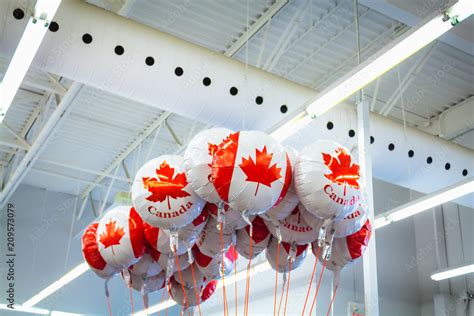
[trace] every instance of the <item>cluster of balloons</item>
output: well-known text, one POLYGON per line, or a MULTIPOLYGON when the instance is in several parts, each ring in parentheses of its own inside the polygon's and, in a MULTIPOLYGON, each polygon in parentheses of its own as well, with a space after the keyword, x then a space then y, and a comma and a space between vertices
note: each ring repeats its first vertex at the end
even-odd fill
POLYGON ((179 304, 187 307, 201 303, 211 296, 216 287, 216 280, 232 271, 238 254, 250 260, 265 251, 266 257, 273 269, 284 272, 297 268, 305 258, 310 244, 315 255, 331 270, 337 272, 361 256, 368 243, 371 233, 371 227, 362 197, 359 168, 346 148, 332 141, 316 141, 297 153, 294 149, 286 148, 269 135, 258 131, 233 131, 223 128, 212 128, 200 132, 191 140, 183 156, 166 155, 150 160, 141 167, 134 178, 131 193, 132 205, 115 205, 99 221, 89 225, 83 236, 83 255, 91 269, 106 280, 119 272, 128 286, 145 294, 166 287, 172 298, 179 304))

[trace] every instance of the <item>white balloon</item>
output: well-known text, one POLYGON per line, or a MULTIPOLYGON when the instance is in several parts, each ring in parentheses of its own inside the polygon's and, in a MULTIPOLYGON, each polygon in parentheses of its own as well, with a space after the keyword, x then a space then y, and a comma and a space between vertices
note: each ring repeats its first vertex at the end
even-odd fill
POLYGON ((204 228, 207 222, 209 216, 208 212, 205 207, 204 208, 200 215, 194 219, 191 223, 179 229, 178 230, 178 238, 184 242, 187 245, 191 247, 194 245, 199 235, 204 228))
POLYGON ((244 211, 249 215, 256 215, 268 210, 284 197, 291 183, 292 177, 292 169, 289 157, 284 147, 269 135, 258 131, 243 131, 231 134, 219 147, 214 156, 212 164, 212 175, 211 180, 221 199, 232 208, 240 211, 244 211))
MULTIPOLYGON (((298 205, 299 201, 295 188, 294 181, 291 181, 289 188, 285 196, 274 206, 266 212, 258 215, 264 219, 268 221, 276 221, 281 220, 287 217, 294 209, 298 205)), ((296 164, 298 154, 296 150, 292 148, 286 149, 291 163, 293 173, 294 171, 293 169, 296 164)))
MULTIPOLYGON (((278 243, 277 239, 272 237, 268 246, 265 253, 267 259, 273 269, 281 273, 290 271, 290 262, 289 258, 290 250, 291 245, 281 241, 278 259, 278 268, 277 265, 278 243)), ((291 271, 299 267, 303 262, 306 257, 308 245, 296 245, 296 256, 294 261, 291 265, 291 271)))
POLYGON ((174 278, 178 283, 182 284, 186 287, 188 288, 195 287, 199 288, 203 285, 204 281, 204 277, 203 275, 195 263, 194 263, 189 266, 189 267, 182 271, 181 272, 181 276, 179 272, 175 272, 174 274, 174 278))
POLYGON ((237 231, 237 241, 235 246, 238 253, 247 259, 254 258, 259 255, 262 251, 266 249, 271 237, 271 235, 267 227, 261 218, 257 216, 252 222, 252 238, 250 236, 250 226, 246 226, 246 227, 242 229, 237 231), (250 255, 250 241, 252 240, 252 255, 250 255))
POLYGON ((188 182, 185 172, 184 165, 184 159, 176 155, 164 155, 148 162, 140 168, 135 177, 132 187, 132 197, 134 206, 145 222, 149 223, 150 225, 164 229, 179 228, 187 225, 193 221, 201 212, 205 202, 195 194, 188 182))
MULTIPOLYGON (((341 238, 352 234, 360 230, 362 226, 363 226, 367 219, 368 215, 364 206, 358 205, 352 213, 343 218, 339 219, 335 219, 333 227, 335 231, 334 233, 334 237, 341 238)), ((306 210, 302 210, 302 216, 307 223, 313 227, 321 227, 323 220, 313 215, 306 210)))
MULTIPOLYGON (((334 238, 332 243, 330 259, 326 263, 327 268, 332 271, 337 271, 349 265, 362 256, 368 245, 372 232, 372 228, 368 218, 360 230, 352 234, 342 238, 334 238)), ((317 244, 313 242, 312 246, 314 255, 316 255, 317 244)), ((318 259, 323 263, 322 252, 321 251, 318 259)))
MULTIPOLYGON (((223 219, 225 228, 230 231, 234 231, 242 229, 248 225, 247 221, 243 218, 242 213, 229 207, 226 204, 223 209, 224 210, 223 219)), ((214 204, 209 203, 205 205, 208 210, 210 215, 217 221, 218 219, 218 207, 214 204)), ((256 216, 249 216, 249 221, 253 220, 256 216)))
POLYGON ((186 174, 195 193, 203 199, 212 203, 219 203, 221 199, 215 190, 214 185, 210 182, 210 178, 212 171, 211 167, 213 154, 218 145, 228 136, 233 132, 231 130, 224 128, 210 128, 202 131, 196 134, 188 144, 184 154, 186 174))
POLYGON ((97 238, 97 230, 99 223, 95 222, 90 224, 85 230, 81 239, 82 243, 82 251, 84 259, 89 266, 90 269, 94 272, 100 277, 105 279, 109 279, 121 271, 121 267, 112 265, 107 263, 103 258, 100 253, 97 238))
MULTIPOLYGON (((165 273, 163 272, 159 273, 159 274, 147 277, 143 277, 143 275, 137 274, 130 272, 130 282, 133 289, 137 291, 141 292, 143 287, 144 294, 151 293, 156 291, 162 288, 165 284, 165 273)), ((125 279, 122 273, 122 277, 125 281, 125 279)))
POLYGON ((135 263, 146 252, 146 243, 143 231, 143 221, 133 207, 124 205, 118 205, 111 209, 100 219, 97 231, 97 238, 100 254, 106 262, 112 265, 126 268, 135 263))
POLYGON ((217 228, 218 222, 214 218, 210 217, 205 227, 201 233, 197 241, 196 240, 196 245, 202 253, 210 257, 214 257, 223 251, 225 251, 229 248, 232 243, 232 237, 234 232, 227 227, 224 228, 222 232, 217 228))
POLYGON ((144 278, 152 276, 159 274, 163 270, 160 265, 159 265, 157 260, 153 259, 151 255, 149 253, 145 253, 137 262, 129 267, 129 271, 134 274, 142 276, 144 278))
POLYGON ((306 222, 303 215, 304 206, 300 203, 293 211, 289 216, 275 223, 268 221, 264 221, 273 236, 277 238, 278 237, 276 223, 279 227, 282 241, 289 243, 293 243, 294 242, 300 245, 304 245, 310 243, 318 238, 319 233, 322 223, 313 222, 317 225, 312 225, 306 222))
MULTIPOLYGON (((176 261, 176 257, 174 255, 170 254, 169 255, 172 259, 173 261, 173 273, 178 271, 179 270, 183 271, 188 268, 190 264, 189 259, 188 253, 187 252, 183 254, 178 256, 179 266, 178 265, 176 261)), ((168 263, 168 255, 167 255, 163 254, 158 258, 158 263, 165 272, 167 271, 168 263)))
POLYGON ((318 141, 307 146, 301 151, 296 164, 294 177, 296 190, 298 196, 301 202, 311 214, 324 219, 335 217, 342 218, 353 212, 353 211, 360 201, 359 166, 353 163, 353 160, 349 150, 334 142, 330 141, 318 141))
MULTIPOLYGON (((223 256, 219 254, 219 255, 212 257, 207 256, 198 250, 200 249, 195 246, 193 249, 193 255, 195 260, 195 264, 204 276, 208 279, 215 279, 220 278, 220 274, 222 269, 222 260, 223 256)), ((230 247, 228 251, 224 254, 224 266, 225 276, 231 273, 234 265, 234 261, 237 260, 237 253, 233 247, 230 247)))

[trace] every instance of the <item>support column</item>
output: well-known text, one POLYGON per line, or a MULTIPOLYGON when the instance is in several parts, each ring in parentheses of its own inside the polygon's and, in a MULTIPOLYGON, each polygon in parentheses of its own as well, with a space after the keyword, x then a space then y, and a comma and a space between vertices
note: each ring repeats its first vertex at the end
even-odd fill
MULTIPOLYGON (((372 224, 374 223, 374 203, 373 194, 372 171, 372 164, 370 147, 370 137, 369 106, 368 102, 364 100, 357 104, 358 124, 358 139, 359 161, 361 176, 365 189, 369 218, 372 224)), ((376 242, 375 233, 373 233, 368 247, 363 257, 364 288, 365 308, 365 316, 379 316, 378 294, 377 273, 376 250, 376 242)))

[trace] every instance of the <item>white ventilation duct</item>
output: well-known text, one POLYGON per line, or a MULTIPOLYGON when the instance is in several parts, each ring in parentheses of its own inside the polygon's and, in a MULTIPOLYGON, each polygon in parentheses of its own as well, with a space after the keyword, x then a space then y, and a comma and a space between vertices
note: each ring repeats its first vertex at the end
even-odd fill
MULTIPOLYGON (((316 95, 315 91, 227 57, 200 47, 80 1, 63 1, 54 19, 60 28, 55 32, 48 32, 33 64, 37 68, 125 97, 207 123, 237 129, 256 129, 265 130, 301 111, 307 101, 316 95), (118 44, 125 50, 121 56, 113 51, 118 44), (284 114, 280 111, 283 104, 289 110, 284 114), (150 66, 146 64, 150 56, 155 63, 150 66), (203 81, 206 77, 210 79, 210 85, 206 86, 203 81), (232 87, 239 89, 236 95, 231 94, 232 87)), ((474 156, 472 151, 411 128, 404 130, 403 126, 389 119, 372 115, 372 133, 375 138, 373 146, 374 177, 426 193, 445 187, 465 178, 463 171, 472 177, 474 156), (408 158, 408 150, 414 150, 414 158, 408 158), (391 152, 388 147, 392 143, 396 147, 391 152), (428 156, 432 158, 432 163, 427 165, 428 156), (449 162, 449 171, 445 168, 449 162)), ((348 131, 357 129, 357 119, 353 108, 347 109, 340 106, 317 120, 297 136, 290 138, 289 143, 297 145, 318 138, 334 139, 350 147, 358 137, 348 137, 348 131), (332 121, 335 126, 331 131, 326 128, 327 121, 332 121)), ((1 20, 0 25, 0 54, 11 58, 27 21, 12 19, 12 11, 16 8, 15 1, 0 1, 1 20)))

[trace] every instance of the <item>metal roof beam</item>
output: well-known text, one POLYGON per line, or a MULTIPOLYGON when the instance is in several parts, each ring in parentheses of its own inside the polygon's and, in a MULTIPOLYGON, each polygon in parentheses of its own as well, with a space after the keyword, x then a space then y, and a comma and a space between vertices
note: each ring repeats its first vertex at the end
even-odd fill
POLYGON ((45 148, 48 142, 57 130, 57 128, 65 119, 69 115, 72 102, 82 88, 82 84, 75 83, 70 88, 45 125, 32 145, 30 150, 26 154, 13 173, 0 194, 0 205, 3 205, 11 196, 33 165, 36 160, 45 148))

